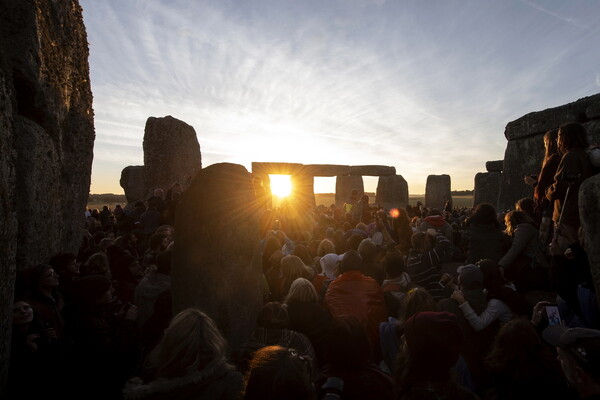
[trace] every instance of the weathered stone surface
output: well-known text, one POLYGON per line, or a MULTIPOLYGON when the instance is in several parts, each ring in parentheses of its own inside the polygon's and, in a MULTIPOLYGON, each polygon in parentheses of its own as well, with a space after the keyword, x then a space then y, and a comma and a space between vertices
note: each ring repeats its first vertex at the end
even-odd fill
POLYGON ((376 203, 385 209, 389 210, 393 208, 404 208, 408 204, 409 198, 408 184, 404 178, 400 175, 395 175, 391 176, 383 176, 379 177, 376 193, 376 203))
POLYGON ((251 174, 241 165, 223 163, 212 165, 200 170, 192 184, 183 195, 180 204, 177 208, 174 258, 172 272, 173 311, 178 312, 188 307, 198 307, 214 319, 233 350, 237 349, 249 336, 255 325, 256 316, 262 305, 262 287, 260 257, 258 249, 259 235, 259 221, 251 174))
POLYGON ((586 129, 587 133, 587 137, 590 144, 596 143, 600 143, 600 119, 596 119, 585 123, 583 125, 586 129))
MULTIPOLYGON (((581 224, 584 235, 584 246, 587 253, 596 293, 600 293, 600 246, 597 245, 600 243, 600 173, 589 178, 581 184, 579 195, 579 204, 581 224)), ((600 296, 598 299, 600 305, 600 296)))
POLYGON ((585 123, 590 117, 586 115, 588 109, 594 110, 598 103, 600 103, 600 94, 595 95, 583 98, 571 103, 537 112, 530 113, 508 124, 505 130, 505 136, 509 141, 534 135, 543 135, 546 131, 557 128, 562 124, 568 122, 576 122, 585 123))
POLYGON ((504 167, 504 160, 499 160, 495 161, 487 161, 486 164, 486 170, 489 172, 502 172, 504 167))
POLYGON ((395 175, 396 173, 395 167, 388 166, 372 165, 365 165, 361 166, 350 166, 350 175, 371 176, 382 176, 395 175))
POLYGON ((0 270, 2 274, 0 320, 0 393, 3 389, 9 359, 7 349, 10 331, 7 319, 11 313, 5 311, 12 306, 15 269, 44 261, 56 253, 63 251, 77 251, 81 242, 83 227, 83 211, 88 199, 94 138, 92 99, 89 77, 87 37, 83 23, 81 9, 77 1, 40 1, 0 0, 0 178, 0 236, 3 248, 0 252, 0 270))
POLYGON ((145 170, 144 166, 128 166, 121 171, 120 185, 124 190, 127 201, 130 203, 140 200, 146 200, 145 181, 145 170))
MULTIPOLYGON (((13 113, 9 83, 3 67, 0 68, 0 210, 0 264, 0 318, 0 396, 7 378, 8 366, 11 344, 10 336, 12 329, 12 304, 16 272, 16 266, 15 261, 17 241, 17 228, 16 211, 14 207, 14 191, 16 187, 14 161, 13 134, 13 113)), ((0 63, 4 62, 0 51, 0 63)))
POLYGON ((473 207, 475 207, 479 204, 484 203, 488 203, 492 205, 497 209, 500 190, 501 178, 501 172, 488 172, 486 173, 477 173, 474 180, 474 188, 473 207))
POLYGON ((353 189, 357 189, 359 193, 359 197, 364 194, 364 184, 362 176, 352 175, 347 176, 339 176, 336 178, 335 201, 336 206, 340 206, 349 200, 351 193, 353 189))
POLYGON ((514 205, 516 201, 524 197, 533 197, 533 188, 523 182, 524 176, 531 174, 538 174, 542 163, 544 153, 543 138, 543 134, 535 136, 516 140, 509 141, 505 152, 504 163, 504 170, 501 176, 500 194, 498 201, 498 206, 500 210, 514 209, 514 205))
POLYGON ((202 168, 200 148, 194 128, 184 122, 170 116, 161 118, 149 117, 146 123, 143 143, 146 195, 150 196, 155 188, 162 188, 165 192, 176 183, 180 183, 182 191, 186 189, 191 183, 198 171, 202 168))
POLYGON ((425 207, 430 208, 436 208, 443 210, 444 207, 447 200, 451 200, 451 180, 449 175, 444 174, 442 175, 429 175, 426 182, 425 207))
POLYGON ((585 111, 585 114, 588 119, 600 119, 600 100, 589 105, 585 111))
POLYGON ((317 177, 330 177, 344 175, 349 175, 351 171, 351 167, 346 165, 339 165, 317 164, 304 165, 300 173, 310 176, 317 177))
POLYGON ((264 175, 270 175, 268 174, 279 175, 292 175, 301 173, 303 168, 306 167, 302 164, 295 163, 273 162, 252 162, 252 173, 264 175))

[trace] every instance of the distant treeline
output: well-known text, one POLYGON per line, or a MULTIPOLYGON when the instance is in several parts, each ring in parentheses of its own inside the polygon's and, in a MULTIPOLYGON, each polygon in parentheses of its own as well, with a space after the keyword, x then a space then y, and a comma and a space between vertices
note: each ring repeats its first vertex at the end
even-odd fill
POLYGON ((456 196, 470 196, 474 194, 474 190, 461 190, 459 191, 451 191, 451 195, 456 196))
POLYGON ((104 194, 89 194, 88 203, 128 203, 124 194, 118 194, 106 193, 104 194))

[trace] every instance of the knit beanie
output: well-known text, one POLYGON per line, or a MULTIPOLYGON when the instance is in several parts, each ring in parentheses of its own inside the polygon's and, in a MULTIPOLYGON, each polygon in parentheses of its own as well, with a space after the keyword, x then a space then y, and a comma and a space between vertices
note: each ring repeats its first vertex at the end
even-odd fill
POLYGON ((411 362, 411 366, 415 374, 424 378, 435 379, 442 378, 447 375, 448 371, 457 361, 462 345, 463 336, 455 315, 447 312, 419 312, 407 320, 404 327, 404 332, 411 362))

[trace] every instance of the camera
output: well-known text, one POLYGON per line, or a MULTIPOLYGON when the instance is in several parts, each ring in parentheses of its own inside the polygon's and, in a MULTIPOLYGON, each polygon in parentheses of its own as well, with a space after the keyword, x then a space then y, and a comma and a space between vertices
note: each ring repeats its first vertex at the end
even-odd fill
POLYGON ((326 400, 343 399, 342 394, 344 386, 344 381, 337 377, 329 377, 323 385, 320 390, 319 395, 319 400, 326 400))

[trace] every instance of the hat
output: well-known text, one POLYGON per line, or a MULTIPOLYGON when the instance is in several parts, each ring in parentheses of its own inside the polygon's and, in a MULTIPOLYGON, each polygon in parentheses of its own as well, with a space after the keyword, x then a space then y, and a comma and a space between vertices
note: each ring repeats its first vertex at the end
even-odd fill
POLYGON ((91 275, 74 281, 65 290, 65 297, 67 301, 81 307, 89 306, 95 304, 109 289, 111 285, 111 281, 103 275, 91 275))
POLYGON ((482 287, 483 283, 483 274, 479 267, 473 264, 468 264, 457 268, 457 272, 461 283, 467 290, 477 289, 482 287))
POLYGON ((335 279, 333 272, 338 263, 342 261, 343 255, 338 255, 334 253, 329 253, 321 257, 319 261, 323 271, 327 277, 331 279, 335 279))
POLYGON ((408 319, 404 326, 404 332, 412 366, 416 368, 414 372, 424 377, 443 377, 457 361, 462 346, 463 334, 454 314, 446 312, 420 312, 408 319))
POLYGON ((588 371, 598 371, 600 368, 600 330, 584 328, 568 328, 564 326, 555 325, 547 327, 542 334, 545 341, 554 346, 563 349, 573 356, 579 366, 588 371))
POLYGON ((373 243, 377 246, 381 246, 383 244, 383 240, 384 240, 382 232, 375 232, 372 237, 371 239, 373 243))

